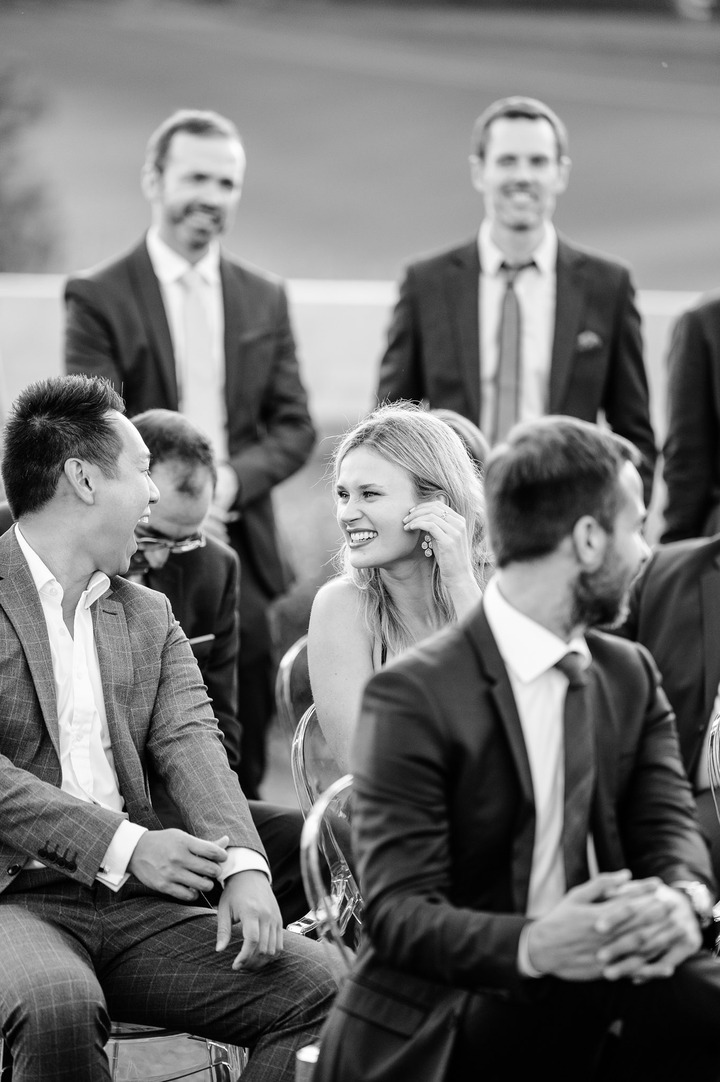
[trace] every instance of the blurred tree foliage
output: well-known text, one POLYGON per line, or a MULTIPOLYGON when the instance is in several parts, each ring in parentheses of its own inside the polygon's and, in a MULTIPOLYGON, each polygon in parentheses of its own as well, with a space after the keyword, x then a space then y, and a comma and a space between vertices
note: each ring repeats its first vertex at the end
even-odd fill
POLYGON ((46 270, 56 253, 59 235, 56 213, 47 183, 29 163, 25 141, 27 129, 38 120, 44 110, 44 101, 38 89, 14 68, 0 68, 0 272, 28 272, 46 270))

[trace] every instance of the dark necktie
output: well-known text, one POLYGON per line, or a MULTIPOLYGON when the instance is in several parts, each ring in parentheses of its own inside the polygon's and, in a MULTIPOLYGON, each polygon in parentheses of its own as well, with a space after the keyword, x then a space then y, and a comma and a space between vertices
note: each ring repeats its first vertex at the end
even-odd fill
POLYGON ((534 265, 534 260, 513 267, 503 263, 501 268, 506 284, 501 310, 498 343, 498 362, 496 378, 495 421, 492 439, 495 443, 504 440, 509 430, 519 417, 521 374, 521 315, 519 302, 515 289, 515 281, 522 271, 534 265))
POLYGON ((568 652, 555 666, 567 676, 569 682, 564 707, 564 756, 565 772, 563 850, 567 889, 588 880, 587 848, 591 807, 596 775, 595 763, 596 757, 591 717, 586 691, 586 677, 581 656, 578 652, 568 652))

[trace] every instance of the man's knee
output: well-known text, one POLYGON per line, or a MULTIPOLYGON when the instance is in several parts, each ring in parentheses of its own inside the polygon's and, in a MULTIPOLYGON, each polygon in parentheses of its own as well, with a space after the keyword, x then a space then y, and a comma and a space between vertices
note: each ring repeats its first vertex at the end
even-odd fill
POLYGON ((92 971, 85 971, 83 967, 53 966, 48 963, 40 973, 34 974, 29 970, 13 974, 11 979, 5 973, 0 994, 2 1009, 2 1027, 11 1049, 18 1040, 27 1040, 40 1045, 54 1041, 54 1035, 99 1031, 103 1045, 109 1036, 110 1022, 104 996, 100 985, 92 971))

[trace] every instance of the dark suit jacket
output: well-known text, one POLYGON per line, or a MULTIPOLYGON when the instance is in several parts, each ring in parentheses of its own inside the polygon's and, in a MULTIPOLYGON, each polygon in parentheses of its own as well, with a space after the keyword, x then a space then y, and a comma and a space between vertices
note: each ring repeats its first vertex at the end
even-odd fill
MULTIPOLYGON (((164 780, 172 800, 181 808, 189 829, 200 838, 213 839, 229 833, 231 845, 264 851, 235 775, 230 769, 195 658, 164 596, 116 576, 108 593, 95 603, 92 611, 108 724, 120 789, 131 821, 155 830, 161 826, 148 797, 146 766, 151 762, 164 780)), ((51 655, 41 604, 26 562, 12 532, 0 538, 0 864, 0 892, 32 857, 51 863, 58 854, 64 859, 63 871, 85 885, 92 885, 107 847, 121 820, 120 814, 77 799, 62 791, 56 700, 51 655)))
POLYGON ((631 589, 629 614, 618 632, 643 644, 651 653, 661 673, 664 689, 676 716, 681 751, 688 774, 694 778, 720 679, 720 536, 658 546, 631 589))
POLYGON ((673 328, 667 358, 668 427, 663 450, 664 459, 663 476, 667 491, 662 541, 667 542, 701 536, 708 536, 720 531, 720 294, 713 294, 679 317, 673 328))
MULTIPOLYGON (((602 411, 615 432, 631 440, 644 455, 643 481, 648 504, 657 454, 649 410, 649 392, 644 364, 640 321, 629 271, 619 263, 574 246, 559 237, 555 323, 547 412, 568 415, 595 422, 602 411)), ((388 345, 381 362, 377 399, 427 400, 430 406, 453 409, 477 424, 481 413, 479 318, 478 292, 480 267, 476 237, 466 244, 408 265, 388 333, 388 345)))
MULTIPOLYGON (((273 487, 304 465, 314 443, 314 432, 299 374, 285 291, 279 280, 223 256, 220 263, 225 325, 226 397, 230 458, 240 483, 235 509, 243 515, 237 528, 243 537, 243 575, 251 574, 270 598, 278 595, 286 585, 286 572, 278 549, 270 494, 273 487)), ((129 417, 152 407, 178 409, 178 399, 174 355, 161 292, 143 241, 124 257, 67 280, 66 291, 65 367, 68 372, 107 376, 124 397, 129 417)))
MULTIPOLYGON (((532 855, 534 812, 530 767, 509 679, 481 606, 465 624, 443 631, 376 674, 367 686, 352 759, 354 778, 353 822, 365 908, 366 945, 330 1016, 323 1038, 316 1082, 401 1079, 396 1073, 373 1073, 384 1048, 375 1023, 409 1036, 433 1009, 442 1010, 449 988, 524 998, 535 995, 542 982, 523 980, 517 970, 519 936, 527 920, 525 913, 532 855)), ((597 746, 597 787, 592 813, 592 830, 600 871, 629 867, 637 877, 656 875, 664 880, 697 879, 713 884, 707 850, 699 832, 691 792, 680 760, 672 715, 650 656, 641 646, 596 632, 586 635, 593 659, 588 675, 597 746)))

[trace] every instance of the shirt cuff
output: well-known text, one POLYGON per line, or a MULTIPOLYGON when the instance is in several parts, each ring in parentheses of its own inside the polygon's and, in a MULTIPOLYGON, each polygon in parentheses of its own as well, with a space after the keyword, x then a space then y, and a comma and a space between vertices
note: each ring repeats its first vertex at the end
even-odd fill
POLYGON ((518 970, 522 976, 534 979, 542 978, 545 975, 534 967, 530 959, 528 940, 532 922, 528 922, 522 928, 518 945, 518 970))
POLYGON ((120 824, 106 851, 95 879, 116 892, 124 885, 128 878, 127 868, 136 847, 142 835, 146 832, 146 828, 126 820, 120 824))
POLYGON ((227 878, 238 872, 249 870, 258 870, 265 873, 272 884, 272 878, 268 864, 264 857, 257 851, 244 847, 228 847, 227 852, 227 859, 221 866, 220 882, 224 886, 227 878))

